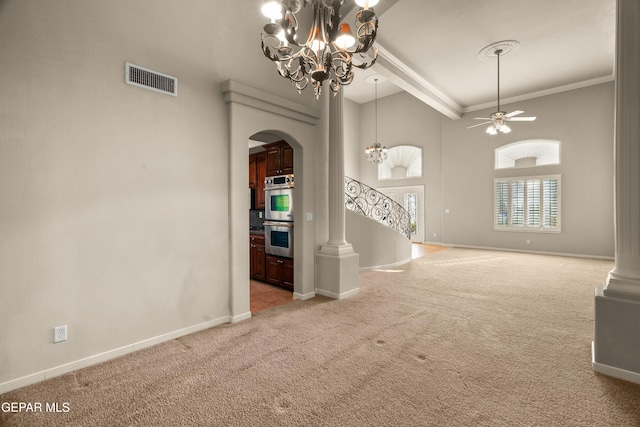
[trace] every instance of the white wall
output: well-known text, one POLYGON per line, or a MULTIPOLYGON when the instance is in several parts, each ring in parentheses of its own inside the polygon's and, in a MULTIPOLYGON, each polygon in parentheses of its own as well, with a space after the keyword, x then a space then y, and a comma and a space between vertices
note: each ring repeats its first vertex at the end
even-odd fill
POLYGON ((274 65, 260 53, 259 36, 264 20, 255 1, 211 2, 203 0, 157 1, 6 0, 0 3, 0 55, 3 59, 0 83, 2 126, 0 130, 0 320, 0 383, 179 330, 223 321, 229 316, 228 199, 228 131, 225 105, 219 84, 230 78, 256 86, 268 87, 271 92, 311 107, 318 104, 309 91, 301 95, 276 73, 274 65), (179 96, 174 98, 124 84, 124 61, 179 77, 179 96), (63 344, 52 344, 52 327, 67 324, 70 338, 63 344), (243 10, 243 28, 238 29, 237 10, 243 10))

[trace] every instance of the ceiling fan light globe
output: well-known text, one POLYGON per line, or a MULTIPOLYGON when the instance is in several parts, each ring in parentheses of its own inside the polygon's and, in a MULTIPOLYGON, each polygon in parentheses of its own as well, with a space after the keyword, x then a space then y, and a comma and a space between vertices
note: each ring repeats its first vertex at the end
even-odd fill
POLYGON ((505 134, 511 132, 511 128, 508 125, 504 124, 503 124, 500 129, 501 132, 505 134))
POLYGON ((487 128, 486 133, 487 133, 491 135, 496 135, 497 133, 497 132, 493 125, 491 125, 487 128))

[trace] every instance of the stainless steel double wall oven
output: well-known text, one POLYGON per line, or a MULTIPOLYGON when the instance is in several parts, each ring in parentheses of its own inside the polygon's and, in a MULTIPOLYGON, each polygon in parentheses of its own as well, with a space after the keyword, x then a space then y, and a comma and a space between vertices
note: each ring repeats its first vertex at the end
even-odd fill
POLYGON ((267 254, 286 257, 293 258, 293 246, 294 206, 293 201, 294 177, 293 174, 269 177, 265 178, 265 220, 264 224, 265 236, 265 250, 267 254))

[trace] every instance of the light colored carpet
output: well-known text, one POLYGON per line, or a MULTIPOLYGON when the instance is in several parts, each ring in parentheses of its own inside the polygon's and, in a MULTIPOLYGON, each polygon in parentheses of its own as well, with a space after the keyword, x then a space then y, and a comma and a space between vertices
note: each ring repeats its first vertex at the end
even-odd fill
POLYGON ((0 424, 11 426, 128 426, 212 426, 640 426, 640 386, 594 373, 591 369, 591 342, 593 338, 594 287, 603 282, 614 263, 606 261, 452 248, 426 256, 389 271, 360 273, 361 293, 351 299, 336 301, 318 297, 266 310, 241 323, 213 328, 99 365, 0 396, 0 401, 69 402, 68 414, 0 414, 0 424))

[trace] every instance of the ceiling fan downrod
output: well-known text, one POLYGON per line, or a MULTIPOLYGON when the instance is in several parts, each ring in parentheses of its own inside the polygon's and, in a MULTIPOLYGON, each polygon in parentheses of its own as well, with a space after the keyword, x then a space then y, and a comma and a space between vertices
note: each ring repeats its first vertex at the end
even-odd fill
POLYGON ((499 112, 501 111, 500 106, 500 56, 503 52, 503 50, 502 49, 498 49, 494 52, 497 58, 497 111, 499 112))

